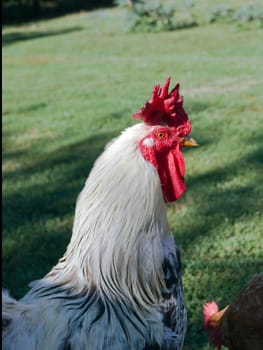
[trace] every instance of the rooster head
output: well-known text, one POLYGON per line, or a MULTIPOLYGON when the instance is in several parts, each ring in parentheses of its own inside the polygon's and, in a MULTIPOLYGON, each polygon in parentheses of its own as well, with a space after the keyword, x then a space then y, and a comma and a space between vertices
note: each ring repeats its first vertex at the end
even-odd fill
POLYGON ((152 93, 152 98, 137 112, 132 116, 136 119, 141 119, 146 125, 150 126, 149 132, 139 143, 139 148, 144 158, 151 163, 157 170, 159 175, 165 202, 171 202, 175 201, 181 197, 185 190, 184 175, 185 171, 184 160, 181 150, 182 146, 197 146, 197 142, 189 136, 191 129, 190 121, 183 107, 183 98, 179 93, 179 83, 169 93, 170 76, 162 88, 158 85, 155 86, 152 93))

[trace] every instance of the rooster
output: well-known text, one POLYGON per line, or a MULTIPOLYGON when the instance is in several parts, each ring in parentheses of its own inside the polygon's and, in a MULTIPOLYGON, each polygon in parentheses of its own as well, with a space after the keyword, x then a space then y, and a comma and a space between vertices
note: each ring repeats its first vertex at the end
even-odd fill
POLYGON ((214 302, 211 302, 204 304, 203 309, 205 329, 207 332, 212 343, 220 350, 223 344, 231 350, 263 350, 263 273, 260 273, 252 278, 250 282, 244 287, 234 301, 223 309, 219 311, 218 305, 214 302))
POLYGON ((179 83, 169 92, 170 77, 163 86, 157 85, 153 88, 152 97, 133 117, 143 121, 127 129, 107 146, 96 162, 77 201, 71 239, 64 255, 45 277, 31 283, 29 292, 17 302, 4 290, 3 295, 3 350, 119 350, 182 349, 187 323, 187 317, 182 288, 180 253, 168 225, 166 203, 178 200, 186 189, 184 181, 184 161, 181 149, 184 146, 197 146, 196 142, 189 136, 191 125, 183 106, 183 99, 179 92, 179 83))

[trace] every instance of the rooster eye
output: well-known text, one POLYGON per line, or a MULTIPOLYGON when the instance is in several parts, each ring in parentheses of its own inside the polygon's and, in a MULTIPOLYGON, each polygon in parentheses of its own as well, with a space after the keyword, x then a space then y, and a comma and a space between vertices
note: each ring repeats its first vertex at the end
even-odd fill
POLYGON ((161 140, 166 138, 167 137, 167 133, 164 131, 159 131, 155 133, 157 134, 156 135, 157 139, 161 140))

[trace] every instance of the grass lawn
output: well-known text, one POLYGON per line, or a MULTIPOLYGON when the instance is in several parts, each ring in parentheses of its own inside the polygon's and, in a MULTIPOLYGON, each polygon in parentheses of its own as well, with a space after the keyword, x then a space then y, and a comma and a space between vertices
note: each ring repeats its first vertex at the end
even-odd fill
MULTIPOLYGON (((106 143, 126 127, 136 122, 131 117, 149 97, 154 84, 163 82, 171 74, 173 83, 179 80, 185 99, 185 108, 192 122, 192 135, 200 144, 199 149, 185 150, 187 193, 174 205, 169 205, 169 219, 182 253, 184 272, 183 279, 189 318, 188 331, 184 349, 193 350, 211 349, 204 334, 201 308, 205 301, 216 299, 221 307, 230 302, 251 276, 263 270, 263 223, 262 214, 263 182, 262 151, 263 129, 263 110, 262 29, 238 30, 231 24, 203 24, 194 28, 157 34, 126 33, 123 12, 117 9, 71 15, 57 19, 3 28, 3 138, 2 142, 3 172, 3 284, 13 296, 20 297, 26 292, 28 283, 44 276, 63 254, 70 238, 76 199, 94 162, 106 143)), ((236 6, 245 1, 229 1, 236 6)), ((205 1, 200 1, 200 9, 204 8, 205 1)))

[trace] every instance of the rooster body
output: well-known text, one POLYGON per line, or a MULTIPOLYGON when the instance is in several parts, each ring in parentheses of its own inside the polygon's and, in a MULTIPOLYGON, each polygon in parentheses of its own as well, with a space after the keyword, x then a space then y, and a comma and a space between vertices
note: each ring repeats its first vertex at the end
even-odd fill
MULTIPOLYGON (((165 196, 170 194, 171 198, 180 197, 184 190, 182 178, 184 171, 179 143, 183 136, 174 133, 172 127, 162 123, 153 125, 145 122, 129 128, 108 145, 96 162, 77 201, 71 240, 64 255, 53 269, 42 279, 32 283, 30 291, 19 301, 14 300, 5 291, 3 295, 3 350, 98 350, 107 349, 120 350, 181 349, 186 331, 186 310, 183 297, 181 274, 180 254, 169 228, 165 196), (169 156, 171 168, 180 166, 177 182, 164 188, 160 180, 160 172, 169 165, 160 165, 160 158, 169 156), (163 134, 167 135, 163 150, 161 146, 163 141, 163 134), (148 159, 155 157, 154 162, 148 159)), ((163 87, 158 93, 161 97, 166 95, 163 87)))

